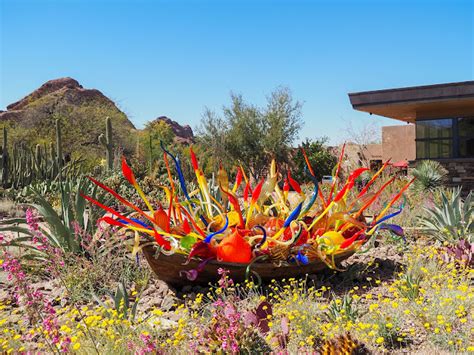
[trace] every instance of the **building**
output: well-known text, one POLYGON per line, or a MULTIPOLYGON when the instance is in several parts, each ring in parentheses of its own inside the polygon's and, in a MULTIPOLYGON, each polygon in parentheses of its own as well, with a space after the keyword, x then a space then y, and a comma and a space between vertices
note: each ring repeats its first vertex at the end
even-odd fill
POLYGON ((407 163, 416 159, 415 134, 415 125, 412 124, 404 125, 386 126, 382 127, 382 160, 386 162, 389 158, 394 164, 401 163, 407 163))
POLYGON ((395 167, 406 168, 409 161, 415 160, 416 156, 415 143, 415 125, 409 124, 410 125, 382 126, 382 138, 381 143, 362 144, 358 144, 351 142, 347 142, 345 149, 345 159, 353 166, 361 166, 368 167, 374 170, 381 166, 383 162, 390 160, 395 167))
MULTIPOLYGON (((374 169, 381 164, 382 160, 382 144, 358 144, 351 142, 347 142, 345 148, 345 154, 344 158, 346 162, 348 162, 351 167, 368 167, 374 169)), ((335 155, 339 154, 337 151, 335 155)))
MULTIPOLYGON (((415 130, 415 160, 410 163, 415 164, 417 160, 426 159, 437 160, 446 167, 449 173, 449 185, 460 185, 467 189, 474 189, 474 81, 381 90, 353 93, 349 94, 350 101, 354 109, 361 111, 402 121, 414 126, 406 130, 415 130)), ((393 147, 393 151, 406 149, 406 144, 395 139, 388 143, 393 147)))

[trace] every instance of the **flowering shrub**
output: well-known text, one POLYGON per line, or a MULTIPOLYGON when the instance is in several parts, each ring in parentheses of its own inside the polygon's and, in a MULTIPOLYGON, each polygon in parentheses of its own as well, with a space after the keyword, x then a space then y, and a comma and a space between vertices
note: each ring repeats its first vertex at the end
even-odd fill
MULTIPOLYGON (((53 307, 50 300, 46 299, 41 292, 32 288, 28 283, 25 272, 17 259, 13 257, 10 253, 4 250, 3 255, 2 268, 7 274, 7 280, 14 284, 13 293, 13 298, 16 305, 22 307, 26 317, 30 324, 35 324, 39 325, 45 340, 51 351, 59 350, 63 351, 67 350, 71 341, 69 337, 63 335, 60 330, 56 311, 53 307)), ((33 333, 30 332, 23 335, 15 334, 13 340, 21 340, 31 341, 33 333)), ((5 322, 3 319, 0 323, 5 322)))
MULTIPOLYGON (((366 255, 354 274, 351 269, 339 274, 341 281, 284 280, 260 288, 250 281, 235 285, 224 270, 220 270, 221 278, 218 284, 200 293, 186 295, 171 308, 141 307, 141 293, 147 286, 149 271, 127 257, 119 236, 110 231, 103 231, 101 239, 89 239, 78 225, 72 223, 73 233, 82 243, 84 254, 74 255, 58 247, 45 236, 33 210, 27 210, 26 218, 29 241, 21 249, 11 247, 8 238, 0 237, 0 268, 10 286, 7 294, 0 288, 0 352, 39 352, 104 353, 121 352, 138 354, 155 353, 213 352, 240 353, 288 353, 324 351, 331 352, 349 348, 355 351, 392 352, 396 351, 413 352, 422 348, 426 351, 474 352, 472 243, 464 242, 441 247, 424 244, 423 239, 403 243, 405 254, 397 260, 399 264, 391 274, 372 273, 382 267, 383 260, 373 260, 366 255), (38 277, 55 279, 54 287, 64 289, 66 298, 61 300, 36 287, 33 282, 38 277), (25 248, 33 248, 41 254, 40 264, 24 257, 25 248), (113 299, 106 299, 107 289, 115 289, 117 284, 123 285, 113 299), (41 266, 42 273, 31 273, 32 266, 41 266)), ((390 199, 395 190, 386 192, 390 199)))
POLYGON ((257 287, 250 281, 240 285, 233 283, 222 269, 220 283, 204 292, 176 304, 173 310, 166 312, 155 307, 148 310, 138 309, 135 319, 129 318, 115 308, 111 300, 107 300, 102 304, 52 306, 54 300, 48 300, 28 284, 28 276, 14 257, 4 253, 2 266, 11 281, 15 283, 15 297, 10 301, 21 307, 12 309, 6 300, 0 306, 0 324, 3 329, 0 338, 0 349, 7 352, 32 350, 47 351, 64 351, 82 353, 106 353, 126 350, 131 353, 166 353, 187 352, 191 349, 202 352, 313 352, 324 347, 338 348, 341 342, 364 344, 370 350, 378 352, 401 348, 412 351, 421 345, 440 351, 462 352, 473 351, 474 321, 472 311, 474 304, 474 290, 471 281, 473 270, 451 262, 445 262, 439 249, 415 244, 404 258, 404 265, 393 280, 377 279, 368 274, 365 286, 354 285, 342 293, 333 285, 317 287, 308 280, 290 279, 272 283, 264 288, 257 287))

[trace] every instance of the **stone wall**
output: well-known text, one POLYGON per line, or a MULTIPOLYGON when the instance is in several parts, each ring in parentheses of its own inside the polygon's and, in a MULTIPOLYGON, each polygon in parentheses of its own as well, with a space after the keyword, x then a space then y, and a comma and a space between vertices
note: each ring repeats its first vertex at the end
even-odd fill
POLYGON ((463 194, 468 194, 470 190, 474 190, 474 159, 452 159, 446 160, 437 160, 449 171, 448 177, 447 186, 462 186, 463 190, 463 194))
MULTIPOLYGON (((448 177, 445 185, 449 187, 453 187, 462 186, 462 195, 465 196, 470 192, 468 191, 474 190, 474 159, 440 159, 436 161, 439 161, 448 171, 448 177)), ((409 168, 416 168, 417 161, 409 161, 409 168)))

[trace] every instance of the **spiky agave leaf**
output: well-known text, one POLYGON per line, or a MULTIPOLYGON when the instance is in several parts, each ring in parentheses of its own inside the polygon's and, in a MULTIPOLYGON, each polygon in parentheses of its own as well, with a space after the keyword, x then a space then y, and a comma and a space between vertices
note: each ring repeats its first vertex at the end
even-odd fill
POLYGON ((438 188, 442 186, 447 176, 448 172, 439 162, 432 160, 423 160, 417 164, 416 168, 412 170, 412 175, 416 177, 416 181, 413 186, 414 190, 420 193, 427 192, 432 192, 438 188))
POLYGON ((419 218, 420 224, 426 234, 442 242, 446 242, 453 244, 460 240, 464 239, 470 242, 474 242, 474 204, 472 198, 472 190, 464 201, 461 199, 461 188, 455 188, 441 192, 441 199, 440 204, 428 208, 424 207, 426 215, 419 218))

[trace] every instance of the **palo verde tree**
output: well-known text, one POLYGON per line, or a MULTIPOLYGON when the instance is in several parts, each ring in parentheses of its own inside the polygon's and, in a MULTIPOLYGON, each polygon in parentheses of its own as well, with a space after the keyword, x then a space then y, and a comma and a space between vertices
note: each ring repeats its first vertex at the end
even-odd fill
POLYGON ((208 109, 204 113, 199 131, 199 140, 213 155, 216 162, 226 162, 230 165, 241 164, 254 177, 259 177, 268 167, 272 159, 276 158, 278 162, 289 162, 292 145, 298 136, 299 131, 303 123, 301 110, 302 106, 300 102, 293 99, 291 91, 287 88, 277 88, 267 98, 267 105, 261 108, 245 101, 242 95, 231 93, 231 104, 223 108, 222 117, 208 109))

